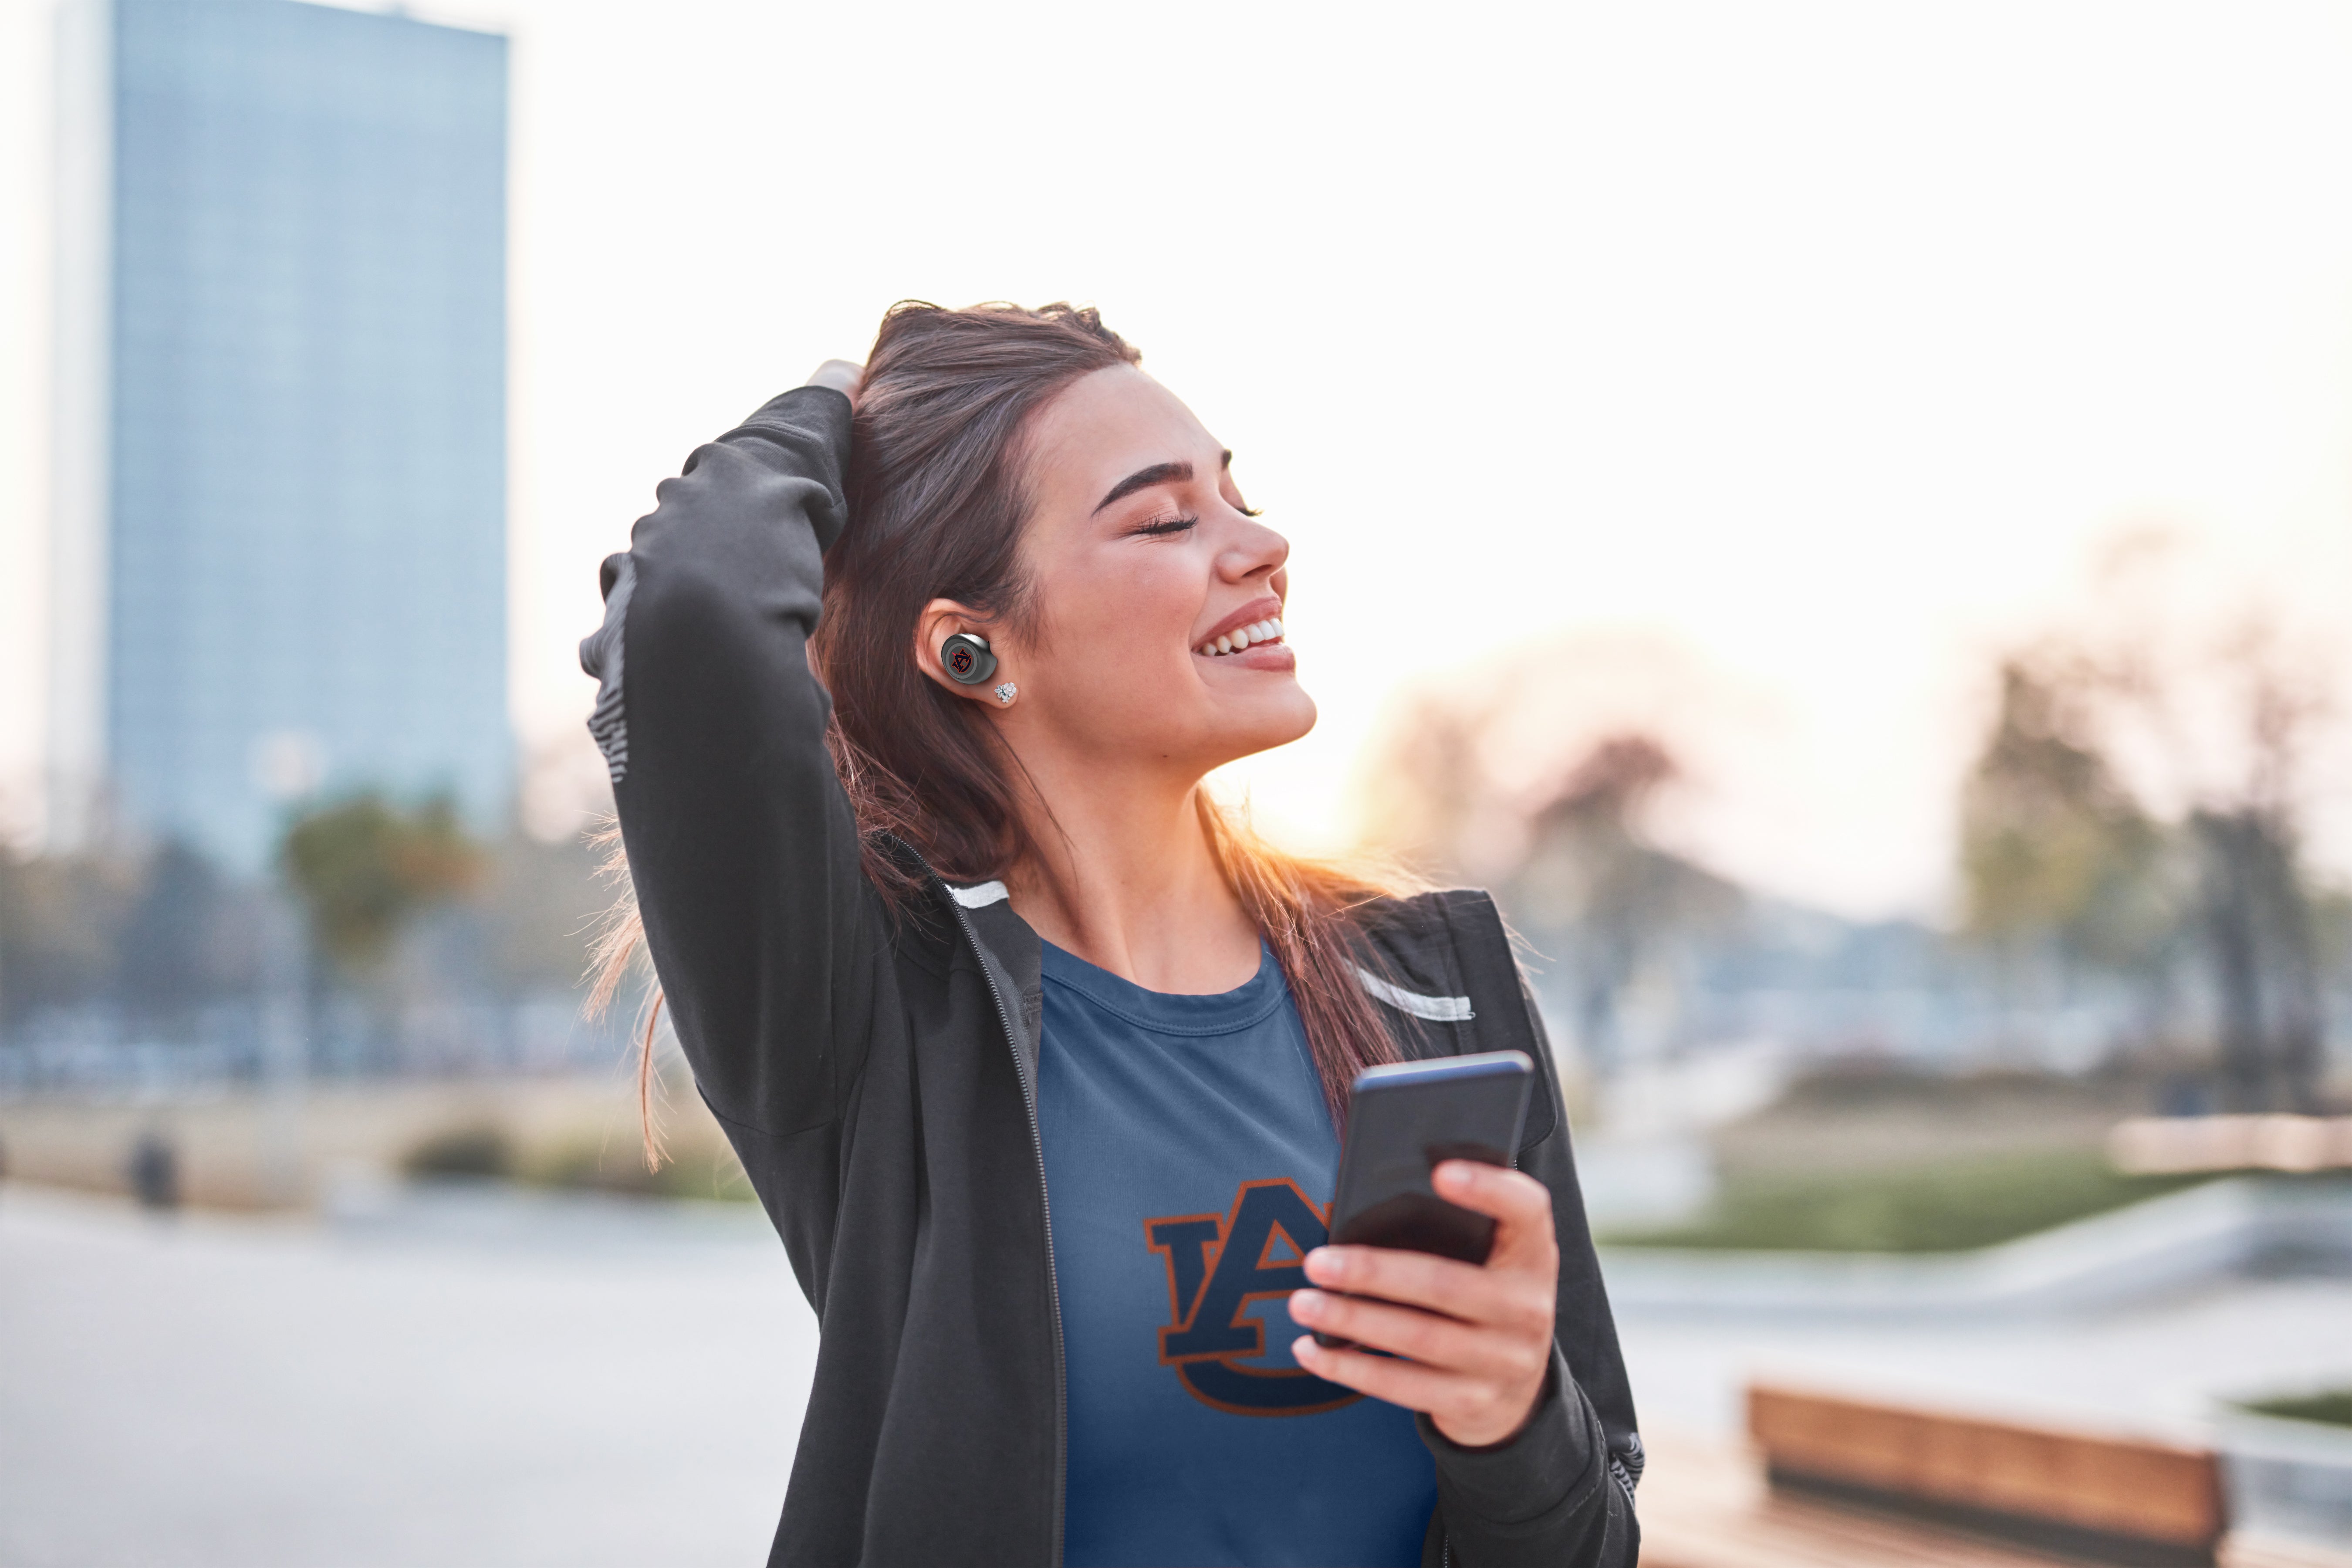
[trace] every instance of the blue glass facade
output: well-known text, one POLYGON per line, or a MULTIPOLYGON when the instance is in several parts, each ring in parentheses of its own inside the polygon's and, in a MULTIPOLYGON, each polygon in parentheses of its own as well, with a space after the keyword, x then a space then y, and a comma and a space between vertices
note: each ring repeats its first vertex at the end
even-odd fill
POLYGON ((280 0, 111 0, 112 220, 104 679, 106 768, 123 819, 145 832, 184 839, 242 871, 265 866, 292 802, 371 785, 404 796, 446 790, 486 826, 506 812, 513 762, 507 703, 505 446, 507 43, 501 37, 280 0))

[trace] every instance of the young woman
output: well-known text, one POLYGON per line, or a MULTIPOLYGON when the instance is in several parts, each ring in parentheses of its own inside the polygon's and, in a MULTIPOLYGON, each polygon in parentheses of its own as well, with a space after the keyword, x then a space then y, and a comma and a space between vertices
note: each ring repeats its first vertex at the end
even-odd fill
POLYGON ((639 914, 669 1014, 703 1097, 730 1135, 820 1319, 822 1345, 772 1563, 1632 1565, 1642 1447, 1580 1197, 1551 1058, 1491 901, 1472 892, 1406 895, 1275 852, 1218 810, 1201 784, 1214 766, 1303 736, 1315 719, 1282 624, 1287 544, 1245 504, 1226 451, 1090 310, 901 306, 887 313, 865 370, 835 361, 692 457, 604 572, 604 626, 583 645, 639 914), (1499 1222, 1486 1266, 1323 1243, 1351 1078, 1381 1060, 1517 1047, 1544 1067, 1516 1169, 1441 1165, 1438 1190, 1499 1222), (1304 1330, 1328 1330, 1362 1348, 1323 1350, 1304 1330))

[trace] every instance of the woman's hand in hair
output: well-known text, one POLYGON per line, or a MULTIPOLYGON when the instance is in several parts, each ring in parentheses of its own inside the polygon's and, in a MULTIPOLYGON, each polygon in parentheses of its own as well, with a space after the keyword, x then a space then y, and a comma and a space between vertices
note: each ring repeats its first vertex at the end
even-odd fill
POLYGON ((829 359, 819 365, 803 384, 831 387, 845 394, 855 405, 861 392, 864 366, 856 363, 839 359, 829 359))
POLYGON ((1495 1246, 1485 1266, 1474 1266, 1424 1253, 1371 1247, 1324 1247, 1307 1254, 1305 1271, 1318 1289, 1292 1294, 1291 1315, 1303 1325, 1391 1354, 1376 1356, 1362 1349, 1328 1349, 1302 1335, 1292 1347, 1301 1365, 1320 1377, 1427 1415, 1442 1435, 1459 1446, 1482 1448, 1511 1438, 1525 1425, 1543 1394, 1552 1355, 1558 1258, 1549 1194, 1543 1184, 1525 1173, 1471 1162, 1449 1161, 1436 1166, 1432 1182, 1439 1196, 1497 1220, 1495 1246))

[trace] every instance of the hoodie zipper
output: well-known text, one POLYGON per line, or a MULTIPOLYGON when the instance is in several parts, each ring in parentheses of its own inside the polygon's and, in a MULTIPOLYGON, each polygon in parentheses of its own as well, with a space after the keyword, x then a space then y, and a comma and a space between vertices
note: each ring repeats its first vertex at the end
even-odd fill
POLYGON ((1055 1403, 1055 1464, 1053 1494, 1051 1563, 1056 1568, 1062 1563, 1067 1436, 1067 1403, 1062 1322, 1041 1126, 1035 1096, 1003 994, 990 967, 968 912, 945 882, 933 872, 933 882, 948 898, 964 938, 972 948, 996 1008, 1019 1082, 1037 1165, 1041 1215, 1045 1228, 1046 1273, 1049 1290, 1055 1403))

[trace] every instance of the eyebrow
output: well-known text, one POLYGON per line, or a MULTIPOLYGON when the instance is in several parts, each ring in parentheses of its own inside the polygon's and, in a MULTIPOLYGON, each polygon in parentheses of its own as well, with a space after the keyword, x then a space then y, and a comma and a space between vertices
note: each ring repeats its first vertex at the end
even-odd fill
MULTIPOLYGON (((1152 465, 1138 470, 1118 482, 1106 495, 1094 510, 1097 513, 1122 499, 1139 490, 1165 483, 1190 481, 1195 471, 1190 461, 1177 460, 1152 465)), ((1220 472, 1229 468, 1233 454, 1229 448, 1221 453, 1220 472)))
POLYGON ((1113 486, 1094 510, 1097 513, 1132 493, 1164 483, 1188 481, 1194 476, 1191 462, 1179 460, 1155 464, 1135 471, 1113 486))

